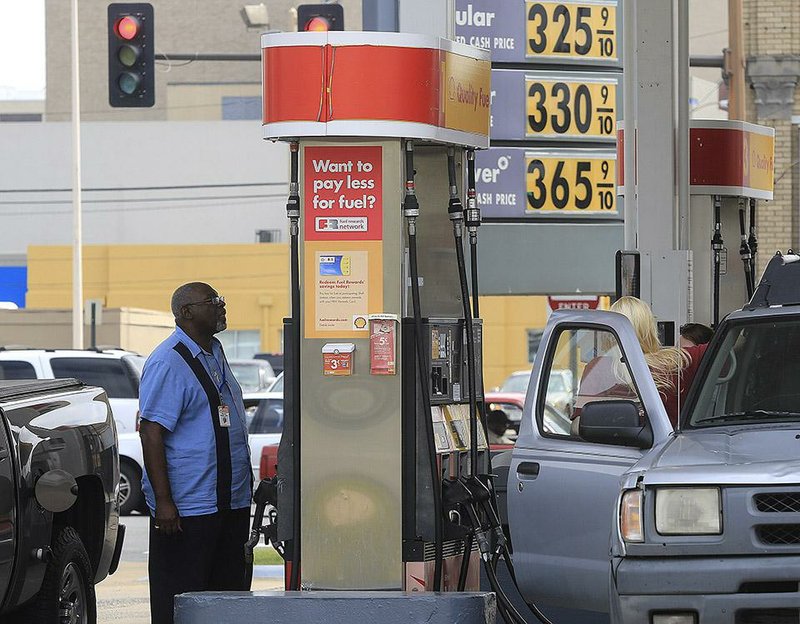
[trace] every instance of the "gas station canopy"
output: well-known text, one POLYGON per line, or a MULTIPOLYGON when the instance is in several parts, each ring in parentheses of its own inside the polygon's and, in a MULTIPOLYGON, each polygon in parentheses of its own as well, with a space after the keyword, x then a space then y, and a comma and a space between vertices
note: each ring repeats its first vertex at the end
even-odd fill
POLYGON ((488 149, 491 94, 489 52, 438 37, 395 33, 333 32, 314 33, 304 32, 262 35, 263 99, 264 138, 273 139, 334 136, 339 137, 399 137, 488 149))

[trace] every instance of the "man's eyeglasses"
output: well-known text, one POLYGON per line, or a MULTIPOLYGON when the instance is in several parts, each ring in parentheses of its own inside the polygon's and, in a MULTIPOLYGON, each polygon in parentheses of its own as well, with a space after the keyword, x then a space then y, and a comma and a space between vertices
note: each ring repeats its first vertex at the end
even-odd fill
POLYGON ((217 295, 209 298, 205 300, 197 302, 191 302, 183 305, 186 307, 197 305, 214 305, 219 306, 225 304, 225 297, 217 295))

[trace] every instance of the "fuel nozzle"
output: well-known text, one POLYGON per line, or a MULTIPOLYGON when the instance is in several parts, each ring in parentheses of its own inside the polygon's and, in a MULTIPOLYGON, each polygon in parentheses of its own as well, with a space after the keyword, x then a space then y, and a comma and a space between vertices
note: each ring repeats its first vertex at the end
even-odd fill
POLYGON ((404 217, 413 221, 419 216, 419 204, 415 192, 413 145, 411 141, 407 141, 405 148, 405 168, 406 172, 405 193, 403 204, 403 213, 404 217))
POLYGON ((290 172, 289 195, 287 201, 286 208, 287 216, 290 221, 290 233, 295 236, 298 232, 298 226, 300 215, 300 199, 299 194, 298 171, 299 143, 295 141, 290 144, 290 172))
POLYGON ((449 192, 448 215, 454 226, 458 231, 460 235, 462 225, 464 218, 464 207, 458 192, 455 159, 455 147, 448 147, 447 153, 449 192))
POLYGON ((475 153, 473 149, 468 149, 467 154, 467 204, 465 212, 465 218, 466 226, 470 234, 471 241, 475 240, 477 233, 477 229, 481 224, 481 215, 476 196, 475 153))

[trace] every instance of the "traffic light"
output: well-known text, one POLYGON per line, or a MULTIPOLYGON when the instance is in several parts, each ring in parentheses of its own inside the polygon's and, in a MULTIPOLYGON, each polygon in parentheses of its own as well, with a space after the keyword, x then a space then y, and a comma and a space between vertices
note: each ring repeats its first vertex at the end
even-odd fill
POLYGON ((344 31, 344 21, 343 6, 336 4, 304 4, 297 6, 298 31, 314 31, 318 32, 333 31, 344 31))
POLYGON ((152 4, 146 3, 113 3, 108 5, 108 57, 109 79, 109 102, 112 107, 151 107, 155 104, 154 47, 154 16, 152 4))

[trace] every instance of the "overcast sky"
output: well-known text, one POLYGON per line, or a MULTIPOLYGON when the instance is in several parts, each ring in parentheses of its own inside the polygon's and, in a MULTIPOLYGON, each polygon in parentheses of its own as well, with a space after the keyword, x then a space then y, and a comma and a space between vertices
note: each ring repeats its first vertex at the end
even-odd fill
POLYGON ((0 0, 0 99, 43 98, 45 85, 45 39, 44 0, 0 0))

